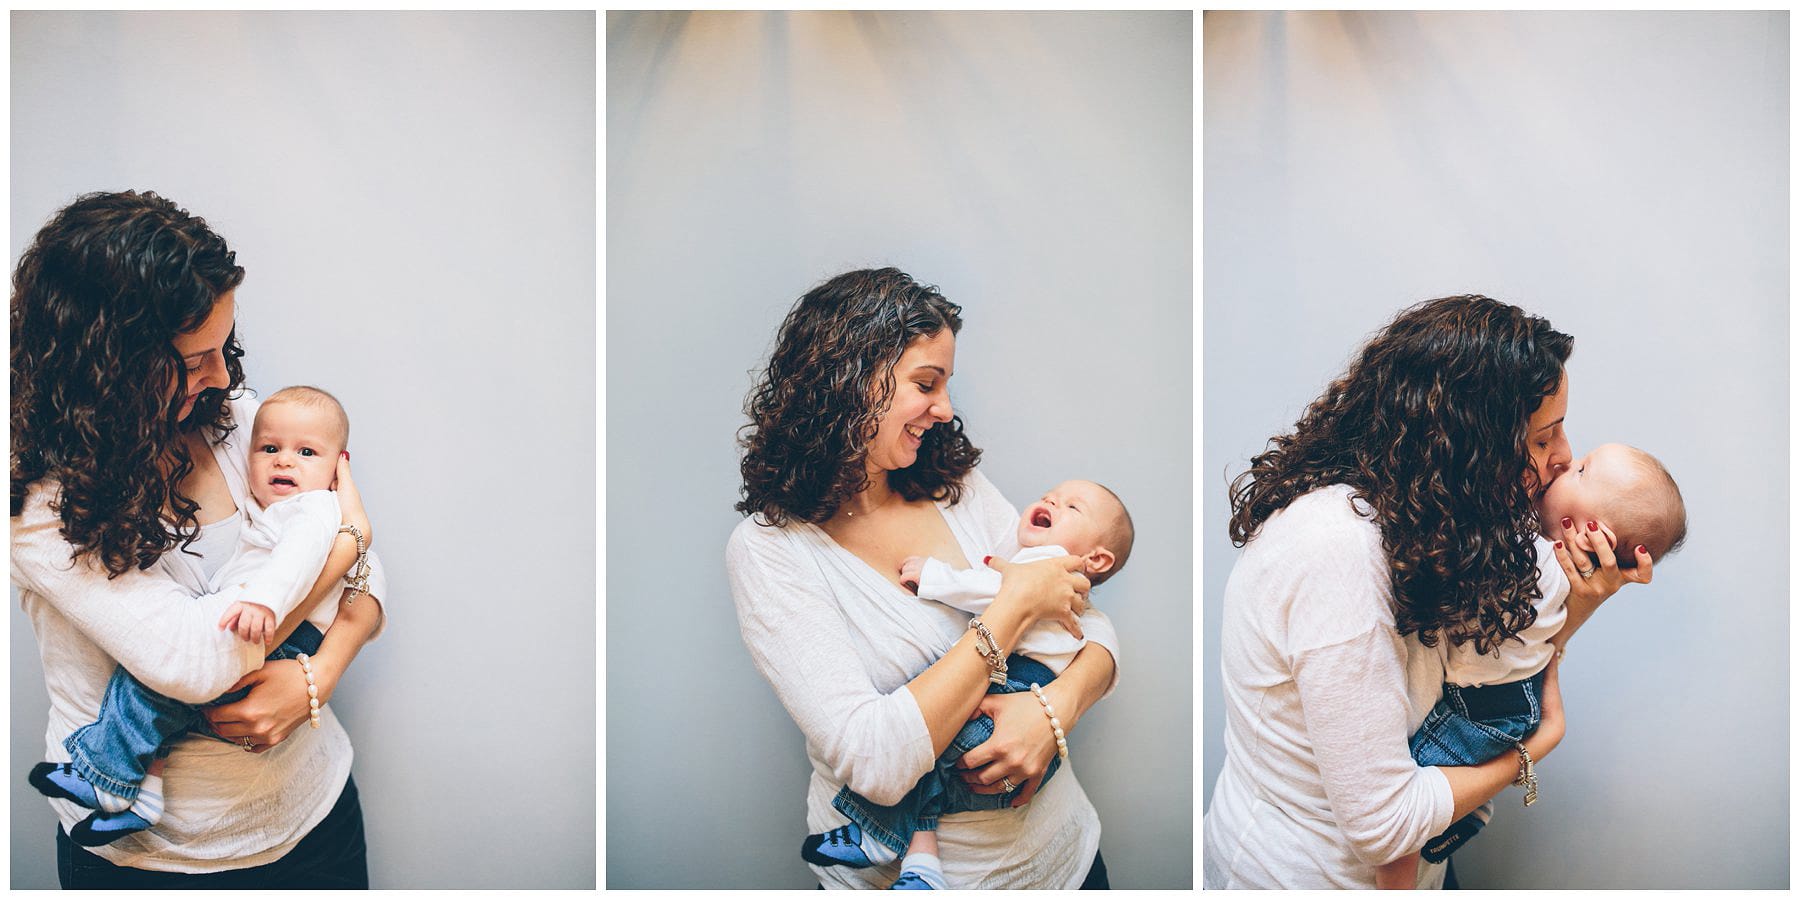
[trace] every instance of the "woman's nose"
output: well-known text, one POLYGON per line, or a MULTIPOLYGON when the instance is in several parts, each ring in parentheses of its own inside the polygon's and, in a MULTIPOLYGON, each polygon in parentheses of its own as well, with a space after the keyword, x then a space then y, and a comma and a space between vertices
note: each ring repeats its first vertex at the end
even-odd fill
POLYGON ((1567 439, 1563 438, 1553 445, 1548 467, 1553 475, 1559 475, 1569 469, 1572 463, 1572 453, 1571 446, 1567 439))
POLYGON ((934 404, 931 410, 931 415, 936 421, 943 422, 949 422, 953 417, 953 407, 947 393, 943 398, 934 404))
POLYGON ((229 377, 222 354, 208 354, 205 362, 202 367, 195 386, 199 390, 216 388, 221 389, 229 386, 229 377))

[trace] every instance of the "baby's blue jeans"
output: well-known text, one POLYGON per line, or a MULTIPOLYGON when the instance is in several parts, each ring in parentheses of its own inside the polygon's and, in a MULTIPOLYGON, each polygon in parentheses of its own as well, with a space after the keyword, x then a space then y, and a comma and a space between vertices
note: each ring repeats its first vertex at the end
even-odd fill
MULTIPOLYGON (((151 761, 167 755, 170 740, 190 731, 221 740, 200 711, 204 707, 236 702, 249 694, 249 688, 232 691, 198 707, 173 700, 148 689, 122 667, 117 667, 108 684, 97 720, 76 730, 63 741, 76 771, 99 789, 131 800, 136 797, 151 761)), ((314 625, 304 622, 266 659, 271 660, 292 659, 300 653, 316 654, 324 636, 314 625)))
MULTIPOLYGON (((954 813, 1008 808, 1020 790, 985 795, 970 790, 956 765, 962 756, 991 737, 995 726, 991 717, 982 715, 965 724, 927 774, 894 806, 880 806, 844 787, 833 799, 833 806, 865 832, 903 856, 915 831, 936 831, 938 816, 954 813)), ((988 694, 1027 692, 1031 683, 1047 685, 1056 677, 1040 662, 1017 654, 1008 657, 1008 679, 1005 685, 989 685, 988 694)), ((1045 784, 1060 766, 1060 756, 1053 756, 1043 778, 1045 784)))
MULTIPOLYGON (((1541 700, 1545 671, 1516 682, 1470 688, 1445 683, 1443 698, 1435 705, 1409 743, 1414 760, 1421 766, 1460 766, 1481 764, 1500 755, 1514 753, 1515 746, 1536 730, 1541 720, 1541 700)), ((1471 814, 1428 842, 1420 853, 1426 861, 1439 863, 1482 827, 1471 814)))

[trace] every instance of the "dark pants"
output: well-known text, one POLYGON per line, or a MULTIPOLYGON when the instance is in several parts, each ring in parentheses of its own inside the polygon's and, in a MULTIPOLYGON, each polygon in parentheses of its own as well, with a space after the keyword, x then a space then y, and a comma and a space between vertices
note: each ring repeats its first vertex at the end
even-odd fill
POLYGON ((367 851, 358 792, 352 777, 329 814, 287 854, 275 862, 249 868, 198 874, 160 872, 117 866, 76 844, 58 827, 56 838, 60 884, 65 889, 266 889, 271 888, 368 889, 367 851))

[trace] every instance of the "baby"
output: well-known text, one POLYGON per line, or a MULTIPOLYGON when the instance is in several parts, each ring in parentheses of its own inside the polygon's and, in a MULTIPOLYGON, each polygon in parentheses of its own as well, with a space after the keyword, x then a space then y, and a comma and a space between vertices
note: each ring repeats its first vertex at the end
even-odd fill
MULTIPOLYGON (((1551 483, 1538 504, 1541 535, 1536 541, 1540 591, 1535 622, 1512 641, 1485 655, 1476 653, 1472 642, 1454 648, 1444 639, 1438 645, 1445 669, 1444 695, 1409 742, 1415 761, 1422 766, 1476 765, 1500 755, 1516 753, 1514 747, 1537 728, 1540 718, 1539 702, 1546 669, 1554 654, 1593 610, 1568 608, 1570 581, 1555 556, 1549 538, 1571 529, 1582 529, 1583 539, 1606 542, 1616 549, 1620 568, 1636 567, 1635 547, 1644 546, 1653 562, 1678 549, 1686 537, 1685 507, 1676 483, 1662 465, 1648 453, 1619 443, 1600 446, 1551 483)), ((1383 888, 1414 889, 1419 859, 1441 862, 1487 824, 1492 805, 1485 805, 1428 842, 1420 853, 1403 857, 1378 868, 1377 884, 1383 888)), ((1598 565, 1586 546, 1570 546, 1571 557, 1580 572, 1598 565)), ((1535 784, 1527 783, 1526 805, 1536 801, 1535 784)))
MULTIPOLYGON (((995 794, 977 794, 969 789, 956 765, 962 756, 993 735, 993 719, 982 715, 966 723, 930 771, 894 807, 879 806, 844 787, 832 803, 851 823, 824 833, 807 836, 801 855, 814 865, 862 868, 885 864, 904 854, 904 865, 893 889, 945 889, 936 839, 937 816, 953 813, 1007 808, 1018 795, 1018 787, 995 794)), ((1083 558, 1082 571, 1096 587, 1121 570, 1130 554, 1135 532, 1128 512, 1114 492, 1092 481, 1067 481, 1053 489, 1023 512, 1017 530, 1017 543, 1024 549, 1011 559, 1017 563, 1074 555, 1083 558)), ((988 693, 1016 693, 1052 682, 1086 644, 1054 621, 1040 620, 1023 633, 1007 662, 1007 683, 990 685, 988 693)), ((1001 573, 985 567, 957 571, 939 560, 908 556, 900 570, 901 583, 914 587, 916 594, 977 615, 985 611, 1001 588, 1001 573)), ((1042 780, 1047 781, 1059 767, 1060 755, 1052 758, 1042 780)), ((1060 749, 1063 737, 1059 724, 1052 722, 1060 749)))
MULTIPOLYGON (((327 392, 309 387, 290 387, 275 393, 260 405, 251 433, 248 478, 250 495, 235 552, 210 579, 210 587, 220 595, 236 597, 220 619, 219 628, 231 628, 241 640, 266 645, 274 639, 280 621, 304 599, 320 573, 340 528, 341 514, 334 488, 338 461, 346 447, 349 423, 339 403, 327 392)), ((146 688, 121 667, 114 670, 96 722, 80 727, 64 741, 70 763, 41 762, 32 769, 28 781, 41 792, 97 811, 72 828, 70 838, 84 846, 99 846, 156 824, 163 813, 161 768, 174 739, 191 729, 215 737, 198 707, 171 700, 146 688)), ((336 603, 320 602, 267 660, 287 659, 315 653, 336 614, 336 603)), ((241 688, 206 705, 234 702, 249 692, 241 688)))

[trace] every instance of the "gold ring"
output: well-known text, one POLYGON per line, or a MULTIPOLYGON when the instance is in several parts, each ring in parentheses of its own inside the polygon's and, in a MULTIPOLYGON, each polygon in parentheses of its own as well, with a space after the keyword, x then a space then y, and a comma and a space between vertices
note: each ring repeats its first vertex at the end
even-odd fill
POLYGON ((243 749, 247 752, 253 752, 254 743, 250 737, 246 736, 241 739, 240 743, 243 749))

